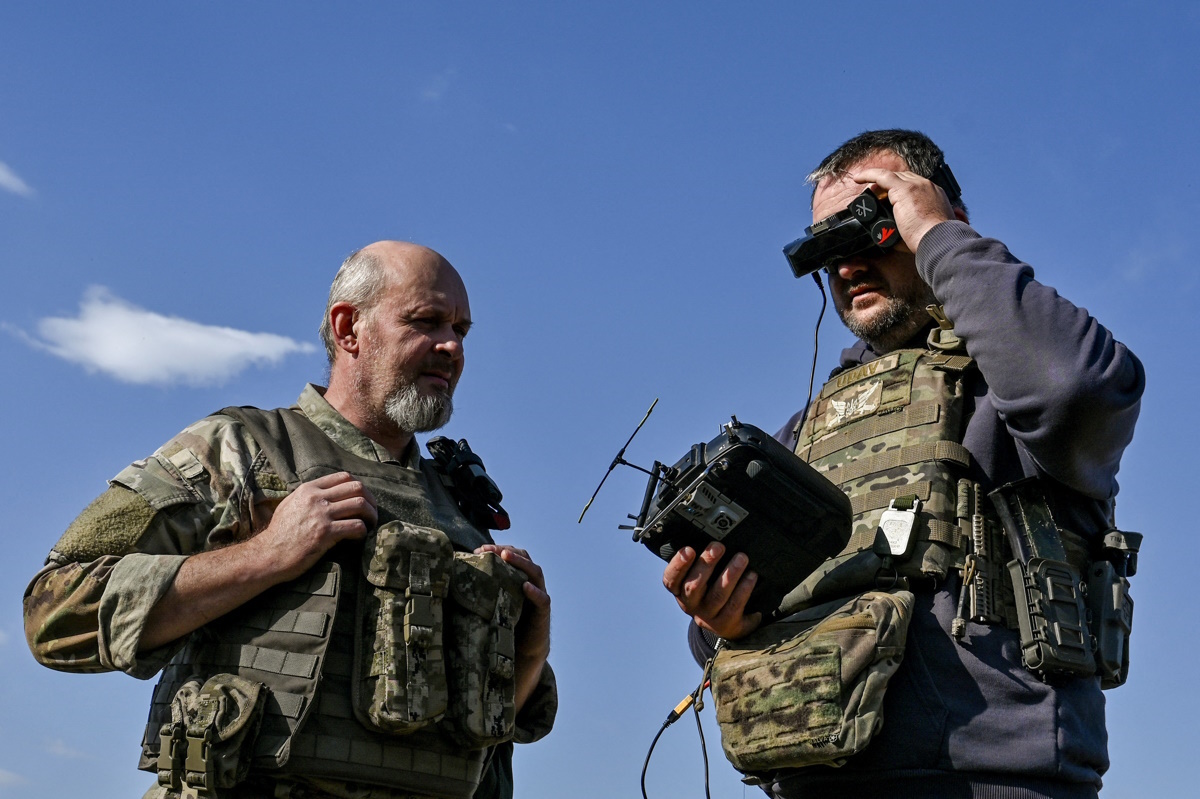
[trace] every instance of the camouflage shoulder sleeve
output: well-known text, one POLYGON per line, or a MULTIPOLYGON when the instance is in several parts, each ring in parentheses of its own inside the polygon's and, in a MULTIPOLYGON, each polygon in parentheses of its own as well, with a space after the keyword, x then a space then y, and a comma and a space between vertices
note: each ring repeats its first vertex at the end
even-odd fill
POLYGON ((257 444, 232 420, 214 415, 191 425, 149 458, 130 465, 112 480, 110 486, 69 526, 26 591, 24 609, 27 640, 36 660, 52 668, 77 671, 131 670, 136 663, 136 644, 144 617, 162 590, 148 590, 147 575, 155 576, 153 582, 170 585, 181 557, 247 536, 264 509, 258 484, 271 484, 270 475, 255 474, 264 465, 257 444), (136 553, 162 560, 162 564, 140 562, 139 579, 116 579, 123 571, 123 558, 136 553), (105 612, 104 607, 121 609, 121 613, 105 612))
POLYGON ((518 715, 516 722, 517 729, 514 740, 518 743, 532 743, 544 737, 551 731, 558 710, 558 700, 556 678, 548 661, 543 667, 538 684, 518 715))

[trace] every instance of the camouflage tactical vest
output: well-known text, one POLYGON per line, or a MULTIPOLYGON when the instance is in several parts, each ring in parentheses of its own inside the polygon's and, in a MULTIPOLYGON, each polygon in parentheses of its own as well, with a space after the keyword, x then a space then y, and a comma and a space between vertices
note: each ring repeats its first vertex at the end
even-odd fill
POLYGON ((971 458, 960 442, 964 428, 964 379, 975 365, 949 329, 938 329, 930 334, 929 349, 897 350, 875 361, 838 373, 825 385, 796 430, 796 454, 848 493, 854 513, 852 535, 843 552, 827 561, 783 599, 789 615, 737 641, 721 642, 713 661, 711 675, 723 748, 733 765, 756 780, 777 769, 840 763, 864 749, 883 723, 882 704, 887 685, 903 656, 914 596, 907 588, 942 582, 953 569, 978 562, 987 566, 965 576, 971 619, 999 622, 1003 595, 1000 529, 983 509, 980 487, 965 477, 971 458))
POLYGON ((520 613, 522 576, 494 557, 468 554, 492 538, 465 519, 431 462, 422 460, 419 471, 361 458, 337 446, 304 415, 288 409, 227 408, 219 413, 244 423, 289 491, 320 476, 346 470, 364 483, 378 501, 379 525, 364 542, 343 542, 301 578, 272 588, 240 608, 197 631, 164 671, 155 691, 139 767, 164 777, 162 752, 171 746, 162 726, 172 722, 172 702, 185 682, 227 673, 267 686, 261 729, 246 749, 254 774, 293 775, 386 786, 402 793, 470 798, 481 780, 488 746, 513 736, 512 680, 515 655, 513 629, 520 613), (451 665, 467 657, 483 664, 466 672, 451 665))
MULTIPOLYGON (((927 349, 896 350, 876 360, 836 374, 826 383, 796 430, 796 454, 849 494, 854 512, 852 537, 843 552, 825 563, 787 598, 794 610, 868 589, 903 584, 940 584, 952 570, 964 568, 967 550, 996 567, 1003 563, 1002 532, 975 482, 965 479, 971 456, 960 442, 967 421, 964 417, 965 377, 976 367, 951 329, 935 328, 930 334, 927 349)), ((1003 586, 994 567, 971 587, 973 615, 983 621, 1001 621, 1003 586)))

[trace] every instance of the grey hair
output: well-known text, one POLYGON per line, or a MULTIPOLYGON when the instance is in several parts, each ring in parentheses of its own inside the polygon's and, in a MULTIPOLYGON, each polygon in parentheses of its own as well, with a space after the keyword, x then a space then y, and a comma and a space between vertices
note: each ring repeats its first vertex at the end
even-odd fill
POLYGON ((363 313, 372 309, 385 286, 386 275, 378 256, 359 248, 344 260, 333 281, 319 332, 327 353, 329 364, 333 364, 337 351, 330 319, 330 312, 333 305, 342 302, 347 302, 363 313))
MULTIPOLYGON (((845 142, 829 155, 805 179, 814 186, 813 193, 821 180, 828 176, 840 177, 850 169, 870 156, 883 152, 890 152, 900 157, 911 171, 925 178, 931 178, 940 164, 944 162, 944 153, 929 137, 918 131, 902 129, 885 129, 861 133, 845 142)), ((952 201, 954 206, 966 213, 966 207, 960 198, 952 201)))

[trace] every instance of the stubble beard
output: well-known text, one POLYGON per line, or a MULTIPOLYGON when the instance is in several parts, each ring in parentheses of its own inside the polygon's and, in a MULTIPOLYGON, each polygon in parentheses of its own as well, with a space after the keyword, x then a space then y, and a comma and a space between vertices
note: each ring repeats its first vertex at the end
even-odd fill
POLYGON ((422 394, 415 382, 405 382, 388 397, 385 403, 384 411, 388 418, 402 430, 414 433, 429 432, 443 427, 450 420, 453 410, 452 396, 450 391, 422 394))
POLYGON ((926 307, 937 302, 931 291, 922 283, 920 289, 901 296, 894 295, 883 298, 884 306, 865 319, 855 313, 852 303, 841 311, 842 320, 851 333, 868 344, 877 352, 886 352, 901 347, 930 321, 926 307))

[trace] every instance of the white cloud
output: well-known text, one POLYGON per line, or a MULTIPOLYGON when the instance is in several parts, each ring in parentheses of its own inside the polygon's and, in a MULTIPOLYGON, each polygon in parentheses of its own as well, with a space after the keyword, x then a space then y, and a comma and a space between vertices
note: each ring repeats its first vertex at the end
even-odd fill
POLYGON ((53 739, 45 742, 45 751, 53 756, 70 759, 95 760, 93 755, 71 748, 62 739, 53 739))
POLYGON ((128 383, 156 385, 184 384, 195 386, 222 384, 248 367, 277 364, 288 354, 316 352, 315 346, 275 334, 249 332, 232 328, 207 325, 142 309, 116 297, 102 286, 88 288, 81 302, 79 315, 74 318, 42 318, 36 325, 37 337, 14 331, 31 345, 83 367, 90 373, 99 372, 128 383))
POLYGON ((32 187, 27 184, 4 162, 0 162, 0 188, 21 196, 27 197, 31 196, 35 193, 32 187))
POLYGON ((433 76, 422 91, 421 95, 422 99, 428 102, 435 102, 439 101, 449 88, 452 80, 456 73, 455 68, 450 68, 438 74, 433 76))
POLYGON ((0 769, 0 786, 8 786, 22 784, 26 782, 26 779, 15 773, 0 769))

